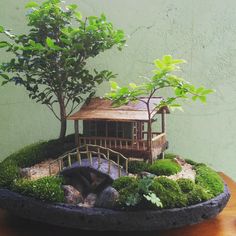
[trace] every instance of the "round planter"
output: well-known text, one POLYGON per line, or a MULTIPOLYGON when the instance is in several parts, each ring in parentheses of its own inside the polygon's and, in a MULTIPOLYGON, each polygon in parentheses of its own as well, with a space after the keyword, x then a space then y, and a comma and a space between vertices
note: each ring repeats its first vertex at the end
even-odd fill
POLYGON ((98 230, 102 231, 106 230, 129 231, 143 231, 167 229, 198 223, 206 219, 214 218, 218 214, 221 212, 226 205, 230 197, 230 194, 227 185, 225 185, 224 192, 216 197, 208 201, 194 205, 182 208, 155 210, 129 211, 121 211, 99 208, 85 208, 64 204, 51 204, 36 200, 5 189, 0 189, 0 207, 9 211, 21 217, 33 220, 60 226, 90 230, 98 230))

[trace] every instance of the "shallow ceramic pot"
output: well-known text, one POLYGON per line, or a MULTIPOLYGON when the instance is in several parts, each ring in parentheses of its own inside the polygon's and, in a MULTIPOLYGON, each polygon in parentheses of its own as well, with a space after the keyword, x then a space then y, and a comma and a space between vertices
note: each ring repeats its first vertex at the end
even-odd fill
POLYGON ((206 219, 213 218, 221 212, 226 205, 230 197, 229 189, 225 183, 224 192, 216 197, 208 201, 187 207, 170 209, 156 210, 128 211, 121 211, 99 208, 85 208, 64 204, 51 204, 36 200, 5 189, 0 189, 0 207, 9 211, 21 217, 50 224, 66 227, 90 230, 98 230, 103 231, 107 230, 128 231, 142 231, 157 230, 175 228, 198 223, 206 219))

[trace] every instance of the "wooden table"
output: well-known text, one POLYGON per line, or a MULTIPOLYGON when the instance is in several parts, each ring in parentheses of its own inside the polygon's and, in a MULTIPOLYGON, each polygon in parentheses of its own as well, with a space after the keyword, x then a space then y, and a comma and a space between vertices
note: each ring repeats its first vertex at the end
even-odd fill
MULTIPOLYGON (((221 173, 222 176, 228 185, 231 191, 231 198, 227 206, 215 219, 209 220, 199 224, 171 230, 158 232, 147 232, 141 234, 144 235, 151 235, 155 236, 159 235, 164 236, 236 236, 236 183, 227 176, 221 173)), ((79 235, 83 236, 92 232, 63 228, 25 220, 9 214, 5 211, 0 209, 0 236, 62 236, 79 235)), ((127 235, 132 235, 132 233, 121 232, 116 234, 127 235)), ((107 232, 106 235, 111 234, 107 232)))

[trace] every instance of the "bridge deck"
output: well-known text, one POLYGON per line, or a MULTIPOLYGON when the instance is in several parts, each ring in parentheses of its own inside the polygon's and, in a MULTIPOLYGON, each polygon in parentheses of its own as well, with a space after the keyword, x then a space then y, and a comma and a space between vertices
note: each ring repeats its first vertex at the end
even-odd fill
MULTIPOLYGON (((108 173, 108 171, 109 161, 105 159, 101 158, 100 159, 100 167, 99 164, 98 157, 92 157, 92 166, 88 158, 82 159, 80 165, 79 162, 74 162, 71 167, 67 167, 66 169, 76 168, 81 167, 89 167, 94 169, 104 174, 108 175, 114 180, 118 178, 119 178, 119 170, 118 166, 114 164, 111 161, 110 169, 110 173, 108 173)), ((126 176, 127 174, 123 168, 121 168, 121 174, 120 176, 126 176)))

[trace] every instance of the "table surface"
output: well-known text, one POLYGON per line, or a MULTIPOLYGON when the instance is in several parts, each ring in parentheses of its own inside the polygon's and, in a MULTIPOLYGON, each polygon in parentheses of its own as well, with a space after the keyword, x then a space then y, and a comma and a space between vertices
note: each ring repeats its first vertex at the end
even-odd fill
MULTIPOLYGON (((227 176, 222 173, 220 173, 223 178, 228 185, 230 189, 231 193, 231 197, 226 207, 216 218, 211 220, 207 220, 202 223, 177 229, 170 230, 164 231, 160 231, 146 232, 141 235, 148 235, 175 236, 236 236, 236 183, 227 176)), ((57 236, 82 235, 90 234, 92 232, 73 229, 63 228, 26 220, 12 215, 3 210, 0 209, 0 236, 51 236, 55 235, 57 236)), ((132 235, 132 233, 124 232, 117 233, 117 234, 128 235, 132 235)), ((110 234, 110 232, 107 232, 103 234, 110 234)))

